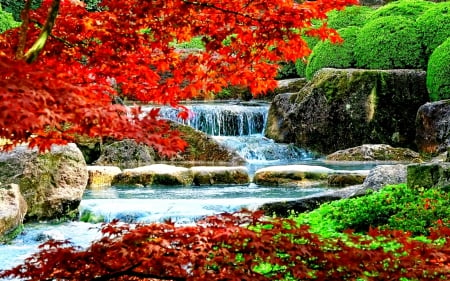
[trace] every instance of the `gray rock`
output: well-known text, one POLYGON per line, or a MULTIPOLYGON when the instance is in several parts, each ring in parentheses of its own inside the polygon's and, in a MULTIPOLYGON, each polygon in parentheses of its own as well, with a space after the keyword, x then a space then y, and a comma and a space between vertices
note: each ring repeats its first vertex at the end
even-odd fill
POLYGON ((18 184, 21 192, 27 203, 28 207, 26 218, 28 220, 68 219, 78 215, 78 207, 87 183, 88 175, 85 161, 81 152, 74 143, 63 146, 52 146, 50 152, 41 154, 35 149, 29 149, 26 145, 19 146, 9 152, 0 153, 0 182, 5 184, 12 183, 18 184))
POLYGON ((413 164, 407 165, 407 183, 408 187, 413 188, 438 188, 442 189, 446 191, 450 191, 450 162, 435 162, 433 163, 413 164))
POLYGON ((7 184, 0 186, 0 241, 5 240, 2 237, 12 232, 16 229, 22 225, 27 209, 27 204, 21 193, 17 184, 7 184))
POLYGON ((326 160, 333 161, 388 161, 411 162, 422 162, 422 160, 419 153, 407 148, 395 148, 389 145, 383 144, 365 144, 360 146, 337 151, 331 154, 327 155, 326 160))
POLYGON ((116 166, 122 169, 136 168, 136 167, 149 165, 155 163, 156 153, 152 148, 143 144, 139 144, 132 140, 128 140, 116 141, 111 143, 103 146, 101 154, 99 158, 95 162, 94 160, 94 165, 103 166, 116 166))
POLYGON ((379 143, 388 144, 396 147, 415 148, 415 129, 414 124, 418 108, 428 101, 428 94, 425 82, 425 72, 420 70, 372 70, 350 69, 322 69, 316 73, 312 80, 297 93, 278 95, 273 101, 269 110, 268 123, 266 129, 266 136, 278 142, 292 143, 302 148, 324 154, 369 143, 379 143))
POLYGON ((441 100, 441 101, 426 103, 418 109, 416 120, 416 143, 419 151, 435 155, 441 153, 446 152, 448 146, 450 146, 450 100, 441 100))
POLYGON ((299 165, 285 165, 283 166, 273 166, 260 169, 256 171, 253 180, 256 184, 274 186, 292 186, 307 187, 325 183, 329 174, 334 172, 333 170, 321 166, 299 165))
POLYGON ((117 185, 138 185, 142 186, 161 185, 191 185, 194 179, 193 174, 191 170, 187 168, 163 164, 153 164, 155 165, 144 166, 136 168, 123 170, 123 172, 115 176, 112 184, 117 185))
POLYGON ((193 172, 194 179, 193 182, 194 185, 209 185, 232 184, 246 184, 250 182, 250 178, 248 173, 248 169, 244 166, 231 167, 223 166, 197 166, 189 169, 193 172))

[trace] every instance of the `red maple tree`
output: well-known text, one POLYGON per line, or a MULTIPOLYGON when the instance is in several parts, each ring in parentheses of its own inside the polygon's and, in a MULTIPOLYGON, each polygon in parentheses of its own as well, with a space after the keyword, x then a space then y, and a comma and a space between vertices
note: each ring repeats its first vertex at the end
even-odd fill
MULTIPOLYGON (((256 95, 274 87, 278 61, 292 61, 308 55, 310 51, 302 36, 316 36, 335 41, 340 39, 335 31, 324 26, 313 26, 311 20, 324 18, 330 9, 340 9, 349 4, 356 4, 357 0, 322 0, 297 3, 291 0, 156 0, 152 1, 134 0, 103 0, 99 12, 88 12, 79 0, 44 0, 40 8, 36 10, 30 10, 31 0, 26 0, 21 26, 0 35, 0 138, 10 140, 2 149, 7 149, 24 142, 43 151, 49 148, 51 144, 63 144, 74 141, 75 136, 102 137, 107 136, 116 139, 131 138, 154 147, 163 154, 170 155, 184 148, 187 144, 180 139, 177 132, 172 132, 164 121, 159 119, 157 109, 144 116, 138 106, 131 108, 113 102, 118 95, 143 102, 179 106, 178 101, 209 95, 231 85, 247 86, 256 95), (173 42, 190 41, 195 36, 202 36, 206 49, 200 52, 182 53, 173 46, 173 42), (226 38, 230 43, 222 44, 226 38)), ((180 115, 186 117, 186 111, 180 115)))

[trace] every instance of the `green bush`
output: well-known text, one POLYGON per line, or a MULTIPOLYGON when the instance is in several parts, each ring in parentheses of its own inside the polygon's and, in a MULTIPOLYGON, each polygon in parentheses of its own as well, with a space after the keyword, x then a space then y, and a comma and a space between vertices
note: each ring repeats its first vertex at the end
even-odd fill
POLYGON ((361 28, 356 40, 355 49, 356 66, 360 68, 377 69, 397 69, 402 68, 425 69, 425 59, 421 43, 421 36, 415 22, 405 17, 399 16, 388 16, 379 18, 369 22, 361 28))
POLYGON ((1 33, 9 29, 16 27, 20 25, 20 23, 15 21, 12 15, 12 14, 2 10, 0 5, 0 33, 1 33))
MULTIPOLYGON (((306 72, 307 62, 308 58, 306 57, 303 59, 299 59, 295 62, 295 66, 297 74, 300 77, 306 77, 306 72)), ((321 40, 315 37, 309 37, 305 36, 304 39, 308 45, 308 46, 312 51, 313 49, 317 43, 321 40)))
POLYGON ((450 99, 450 63, 449 65, 450 57, 450 38, 443 43, 437 47, 431 55, 428 64, 426 82, 428 90, 430 96, 430 100, 435 101, 446 99, 450 99))
POLYGON ((450 2, 443 2, 435 5, 431 8, 424 12, 421 16, 417 18, 417 24, 422 36, 422 42, 425 47, 425 53, 428 58, 433 51, 449 37, 450 37, 450 2))
MULTIPOLYGON (((11 13, 16 21, 20 21, 20 15, 22 10, 24 6, 25 1, 23 0, 0 0, 0 3, 4 10, 5 11, 11 13)), ((41 5, 42 1, 43 0, 32 0, 32 9, 36 9, 37 8, 41 5)))
POLYGON ((367 22, 369 17, 375 10, 367 6, 357 6, 349 6, 342 10, 333 10, 327 13, 328 18, 327 21, 328 26, 335 29, 339 29, 344 28, 350 26, 363 26, 367 22))
POLYGON ((399 1, 392 2, 383 6, 379 8, 371 14, 369 20, 373 20, 381 17, 390 16, 403 16, 414 20, 421 15, 428 9, 434 6, 436 4, 430 1, 420 0, 401 0, 399 1))
POLYGON ((275 78, 279 80, 283 79, 294 78, 298 77, 298 76, 295 63, 291 62, 278 62, 279 68, 277 75, 275 78))
POLYGON ((409 189, 405 184, 400 184, 383 187, 380 191, 357 198, 345 199, 324 204, 317 209, 308 213, 299 214, 293 218, 300 224, 306 224, 310 226, 312 232, 316 232, 325 237, 336 236, 338 232, 349 229, 364 233, 368 231, 370 227, 378 227, 408 231, 418 235, 428 235, 429 228, 435 226, 440 219, 444 224, 450 225, 450 208, 448 208, 448 203, 450 199, 450 194, 438 189, 420 190, 409 189))
POLYGON ((354 51, 353 51, 359 29, 361 28, 354 26, 337 30, 345 42, 338 44, 334 44, 329 41, 324 41, 320 42, 315 46, 311 55, 310 55, 306 69, 306 75, 307 79, 311 79, 318 70, 325 67, 340 68, 350 68, 355 66, 354 51))

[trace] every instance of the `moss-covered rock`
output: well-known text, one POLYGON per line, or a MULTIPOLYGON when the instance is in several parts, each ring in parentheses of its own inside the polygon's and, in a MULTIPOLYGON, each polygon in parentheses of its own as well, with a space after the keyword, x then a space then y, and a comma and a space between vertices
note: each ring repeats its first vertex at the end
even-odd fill
POLYGON ((328 67, 329 68, 350 68, 355 67, 356 61, 354 55, 354 48, 357 36, 360 28, 353 26, 354 27, 349 27, 338 30, 338 31, 344 42, 338 44, 334 44, 329 41, 322 41, 316 44, 309 58, 305 73, 308 80, 310 80, 318 70, 328 67))
POLYGON ((415 149, 415 119, 418 108, 428 100, 428 95, 425 83, 425 72, 417 70, 371 70, 349 69, 322 69, 315 75, 311 81, 296 94, 286 94, 277 96, 270 106, 267 126, 265 132, 266 136, 278 142, 291 143, 311 151, 323 154, 328 154, 339 150, 371 143, 380 144, 388 144, 393 146, 415 149))
POLYGON ((229 167, 225 166, 198 166, 190 168, 194 176, 193 185, 210 185, 233 184, 246 184, 250 182, 250 178, 248 173, 248 169, 244 166, 229 167))
POLYGON ((120 168, 119 167, 111 166, 88 166, 87 168, 89 177, 88 179, 87 188, 92 189, 100 189, 110 187, 115 176, 116 176, 122 172, 120 168))
POLYGON ((434 6, 427 10, 420 16, 416 20, 417 24, 422 36, 422 43, 425 48, 425 54, 427 58, 431 55, 436 48, 443 43, 446 39, 450 37, 450 2, 442 2, 434 5, 434 6))
POLYGON ((0 154, 0 182, 5 183, 14 183, 19 185, 21 192, 27 203, 28 207, 26 218, 28 220, 58 220, 74 218, 78 216, 78 207, 87 183, 88 178, 88 174, 85 161, 80 150, 73 144, 62 146, 52 146, 51 151, 40 155, 36 149, 30 149, 25 145, 16 147, 15 149, 9 152, 4 152, 0 154))
POLYGON ((450 38, 436 48, 429 58, 427 72, 426 83, 429 93, 431 101, 437 101, 450 98, 450 64, 448 63, 450 60, 450 38))
POLYGON ((0 243, 5 242, 13 238, 18 234, 16 230, 21 229, 26 213, 27 209, 27 204, 20 191, 18 184, 7 184, 5 185, 0 185, 0 243))
POLYGON ((370 21, 362 27, 357 36, 354 49, 357 67, 369 69, 402 69, 406 68, 415 69, 425 69, 426 65, 425 58, 421 43, 421 34, 415 21, 401 16, 387 16, 370 21))
POLYGON ((140 186, 163 185, 176 185, 185 186, 193 184, 193 174, 191 170, 187 168, 182 167, 178 167, 170 165, 160 164, 153 164, 155 165, 144 166, 136 168, 123 170, 123 172, 115 176, 112 184, 117 185, 136 185, 140 186))
POLYGON ((300 165, 287 165, 283 166, 273 166, 260 169, 256 171, 253 180, 256 184, 272 186, 283 186, 306 187, 322 184, 326 182, 329 174, 333 172, 333 170, 320 166, 300 165))
POLYGON ((361 146, 350 148, 344 150, 340 150, 326 156, 326 160, 333 161, 388 161, 411 162, 422 162, 422 160, 419 153, 407 148, 392 147, 392 146, 384 144, 366 144, 361 146))
POLYGON ((407 184, 409 188, 439 188, 446 191, 450 191, 450 163, 446 162, 441 163, 434 163, 414 164, 408 165, 407 170, 407 184))
POLYGON ((331 187, 343 187, 362 184, 367 176, 367 174, 357 173, 352 172, 349 172, 345 173, 337 173, 328 175, 327 181, 327 185, 331 187))

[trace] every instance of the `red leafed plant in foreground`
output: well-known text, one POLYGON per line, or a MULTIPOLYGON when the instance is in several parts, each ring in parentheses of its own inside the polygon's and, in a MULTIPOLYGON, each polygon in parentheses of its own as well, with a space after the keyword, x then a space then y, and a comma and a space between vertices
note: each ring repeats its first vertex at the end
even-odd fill
POLYGON ((185 226, 177 227, 170 223, 158 223, 134 226, 122 225, 117 222, 105 225, 102 230, 104 236, 86 249, 74 248, 70 243, 50 241, 41 246, 41 251, 26 260, 24 264, 10 270, 0 273, 0 277, 13 276, 28 280, 210 280, 381 280, 421 280, 448 280, 450 276, 450 228, 441 228, 434 231, 430 239, 439 238, 441 242, 426 243, 412 240, 408 233, 397 231, 385 231, 373 230, 366 236, 347 233, 347 241, 337 239, 323 240, 318 236, 309 232, 307 226, 297 227, 293 221, 286 219, 267 219, 261 213, 242 212, 209 217, 193 226, 185 226), (375 240, 390 246, 388 250, 374 245, 375 240))
POLYGON ((8 149, 24 141, 45 151, 52 144, 62 144, 73 141, 76 136, 100 137, 107 136, 117 139, 130 138, 153 146, 161 153, 171 155, 184 148, 186 144, 159 119, 157 110, 143 118, 139 106, 131 112, 122 105, 112 103, 118 94, 141 101, 178 106, 178 101, 208 95, 230 85, 248 86, 255 95, 274 87, 277 65, 270 62, 289 61, 308 55, 310 51, 301 36, 306 34, 336 41, 340 39, 335 31, 324 26, 312 27, 311 20, 315 18, 324 18, 327 11, 335 8, 340 9, 349 4, 356 4, 357 0, 321 0, 296 3, 292 0, 254 0, 250 1, 234 0, 157 0, 153 1, 133 0, 105 0, 101 1, 102 11, 88 12, 80 0, 44 0, 42 6, 36 10, 29 9, 31 0, 27 0, 22 16, 23 25, 0 35, 0 138, 10 140, 3 148, 8 149), (204 52, 180 53, 170 43, 187 41, 195 36, 203 36, 206 48, 204 52), (223 39, 230 39, 230 44, 222 45, 223 39))

